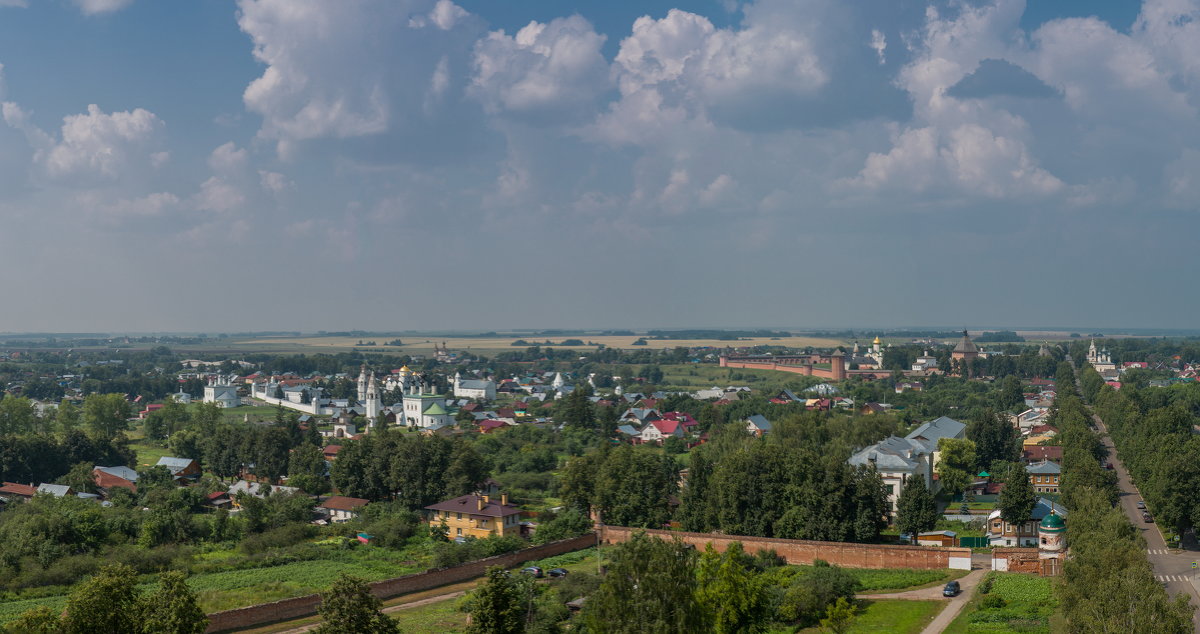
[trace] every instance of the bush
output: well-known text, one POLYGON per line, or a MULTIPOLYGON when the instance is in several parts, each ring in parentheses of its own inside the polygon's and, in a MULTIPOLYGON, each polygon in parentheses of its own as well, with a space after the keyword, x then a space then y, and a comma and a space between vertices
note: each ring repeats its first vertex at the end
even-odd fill
POLYGON ((254 554, 263 552, 267 550, 285 548, 311 538, 317 532, 313 526, 306 524, 289 524, 260 533, 246 536, 239 545, 240 550, 246 554, 254 554))
POLYGON ((860 585, 857 579, 846 571, 821 560, 815 560, 812 568, 801 574, 795 576, 791 584, 783 593, 778 606, 778 614, 783 620, 805 624, 817 623, 825 614, 829 606, 834 604, 839 597, 851 601, 860 585))
POLYGON ((981 603, 981 608, 986 609, 1003 608, 1007 606, 1007 602, 1001 597, 997 595, 987 595, 981 603))
POLYGON ((526 542, 519 537, 490 537, 483 539, 467 539, 464 543, 448 542, 441 542, 434 545, 431 565, 433 569, 449 567, 472 561, 519 550, 526 546, 526 542))

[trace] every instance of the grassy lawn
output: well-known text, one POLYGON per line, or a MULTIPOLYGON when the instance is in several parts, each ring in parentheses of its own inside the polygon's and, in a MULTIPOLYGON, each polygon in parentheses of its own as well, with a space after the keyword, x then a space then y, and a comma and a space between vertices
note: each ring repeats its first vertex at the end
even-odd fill
POLYGON ((970 570, 960 570, 938 569, 933 570, 921 569, 851 569, 847 568, 846 571, 854 575, 862 585, 861 593, 892 593, 941 585, 951 580, 958 579, 969 574, 970 570))
POLYGON ((984 633, 995 634, 1014 632, 1031 633, 1050 633, 1050 617, 1057 611, 1057 603, 1052 594, 1050 579, 1017 573, 992 572, 987 575, 992 579, 990 590, 986 593, 982 592, 987 587, 987 578, 980 584, 975 594, 957 618, 944 630, 948 634, 984 633), (1003 606, 984 608, 983 601, 990 596, 997 596, 1005 602, 1003 606))
MULTIPOLYGON (((318 558, 276 565, 237 570, 219 569, 228 565, 236 565, 241 555, 236 551, 215 551, 196 555, 195 568, 212 570, 191 575, 187 582, 196 593, 202 609, 208 613, 321 592, 341 573, 345 572, 370 581, 386 579, 424 570, 426 562, 422 563, 421 545, 399 550, 370 547, 344 550, 331 545, 323 549, 318 558)), ((42 605, 61 610, 67 600, 62 594, 0 602, 0 623, 13 619, 26 610, 42 605)), ((157 585, 155 575, 143 575, 140 589, 145 593, 153 592, 157 585)))
MULTIPOLYGON (((879 601, 861 601, 857 614, 848 631, 853 634, 887 632, 891 634, 918 634, 927 626, 946 605, 946 601, 879 600, 879 601)), ((816 634, 823 631, 819 628, 807 628, 799 631, 803 634, 816 634)), ((770 632, 781 634, 794 631, 786 627, 778 627, 770 632)))
POLYGON ((452 599, 401 610, 389 614, 398 624, 401 632, 456 632, 463 631, 467 625, 467 614, 458 610, 460 599, 452 599))
POLYGON ((129 443, 130 448, 136 452, 136 458, 139 469, 145 466, 152 466, 156 464, 161 457, 172 455, 172 452, 168 449, 157 445, 148 441, 137 441, 129 443))

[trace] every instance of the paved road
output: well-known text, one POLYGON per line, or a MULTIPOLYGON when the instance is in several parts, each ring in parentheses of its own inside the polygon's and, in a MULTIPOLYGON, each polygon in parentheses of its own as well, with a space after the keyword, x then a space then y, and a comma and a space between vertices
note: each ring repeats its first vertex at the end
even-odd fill
MULTIPOLYGON (((1200 606, 1200 594, 1197 587, 1199 569, 1192 569, 1193 562, 1200 566, 1200 553, 1192 544, 1189 550, 1169 548, 1155 524, 1143 522, 1142 511, 1136 507, 1137 502, 1142 501, 1142 496, 1132 481, 1128 472, 1118 458, 1112 441, 1102 420, 1093 414, 1094 423, 1102 435, 1102 441, 1108 452, 1108 459, 1116 471, 1120 493, 1119 504, 1133 525, 1142 535, 1147 545, 1147 556, 1157 580, 1164 585, 1172 596, 1185 592, 1193 605, 1200 606)), ((1193 618, 1195 631, 1200 633, 1200 613, 1193 618)))

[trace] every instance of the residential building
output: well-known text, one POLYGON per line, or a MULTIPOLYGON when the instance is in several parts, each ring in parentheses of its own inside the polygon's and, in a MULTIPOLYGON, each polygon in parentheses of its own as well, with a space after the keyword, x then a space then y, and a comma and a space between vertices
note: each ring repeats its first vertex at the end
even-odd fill
POLYGON ((121 466, 108 467, 104 466, 98 466, 93 469, 93 479, 97 487, 106 498, 109 492, 115 488, 124 488, 136 493, 137 472, 129 467, 121 466))
POLYGON ((747 433, 760 437, 766 433, 771 431, 772 425, 765 417, 760 414, 756 414, 745 419, 747 433))
POLYGON ((74 495, 75 493, 71 487, 65 485, 42 483, 37 488, 37 494, 48 494, 60 498, 74 495))
POLYGON ((198 478, 201 474, 201 470, 198 462, 195 459, 164 456, 157 461, 156 466, 162 466, 167 468, 175 478, 198 478))
POLYGON ((684 426, 677 420, 662 419, 649 422, 641 431, 639 435, 643 443, 651 443, 662 444, 665 438, 670 437, 684 438, 684 426))
POLYGON ((519 519, 521 511, 517 506, 508 504, 507 494, 502 494, 498 501, 491 495, 469 494, 424 507, 429 512, 428 519, 430 527, 434 528, 444 525, 448 528, 448 537, 452 539, 470 537, 483 538, 491 536, 519 536, 521 531, 519 519))
POLYGON ((937 493, 938 485, 933 476, 939 455, 938 444, 941 438, 965 439, 966 424, 947 417, 941 417, 922 424, 903 438, 893 436, 855 452, 848 461, 853 466, 873 466, 880 474, 889 491, 889 501, 894 513, 900 493, 910 478, 917 477, 923 478, 928 489, 937 493))
POLYGON ((241 405, 241 399, 237 393, 237 386, 226 382, 223 377, 219 380, 214 380, 204 387, 203 403, 216 403, 219 408, 233 408, 241 405))
POLYGON ((317 511, 324 515, 330 523, 340 523, 348 521, 357 517, 359 510, 368 504, 370 500, 343 496, 331 496, 316 506, 317 511))
POLYGON ((1056 494, 1060 492, 1059 485, 1060 485, 1061 469, 1060 464, 1047 460, 1029 465, 1027 469, 1031 483, 1036 493, 1052 493, 1056 494))
POLYGON ((453 395, 457 398, 464 398, 489 401, 496 399, 496 385, 495 381, 488 379, 473 380, 467 379, 462 379, 461 374, 456 371, 452 385, 453 395))
POLYGON ((37 487, 11 482, 4 482, 0 489, 0 499, 7 501, 27 501, 37 494, 37 487))
POLYGON ((1045 518, 1053 513, 1062 518, 1067 518, 1067 510, 1062 506, 1046 498, 1039 497, 1036 502, 1030 518, 1026 521, 1015 524, 1011 524, 1002 520, 999 509, 989 513, 987 527, 990 546, 1019 547, 1036 547, 1040 545, 1039 525, 1045 518))

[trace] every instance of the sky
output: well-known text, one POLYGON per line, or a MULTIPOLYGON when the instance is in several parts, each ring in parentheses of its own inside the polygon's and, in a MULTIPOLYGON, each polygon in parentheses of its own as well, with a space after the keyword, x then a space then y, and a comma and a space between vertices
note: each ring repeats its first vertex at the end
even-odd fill
POLYGON ((699 327, 857 328, 874 326, 1192 328, 1200 299, 1187 282, 1200 221, 1200 0, 951 0, 739 0, 606 2, 453 0, 0 0, 0 285, 7 291, 0 331, 168 332, 699 327))

